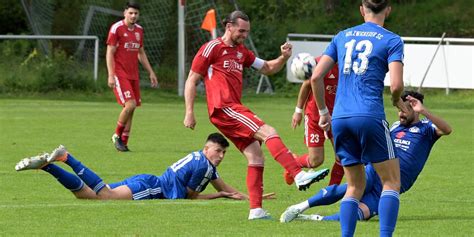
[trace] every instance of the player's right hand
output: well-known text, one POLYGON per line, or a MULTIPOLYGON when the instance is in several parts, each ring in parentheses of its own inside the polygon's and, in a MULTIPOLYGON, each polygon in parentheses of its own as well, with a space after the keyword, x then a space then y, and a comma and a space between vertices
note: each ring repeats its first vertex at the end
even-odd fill
POLYGON ((194 114, 192 113, 186 113, 183 123, 186 128, 189 128, 193 130, 196 124, 196 119, 195 121, 194 114))
POLYGON ((296 113, 296 111, 293 115, 292 120, 292 128, 294 129, 301 124, 302 117, 302 113, 296 113))
POLYGON ((108 85, 110 88, 114 88, 115 86, 115 76, 113 75, 109 76, 108 77, 108 85))

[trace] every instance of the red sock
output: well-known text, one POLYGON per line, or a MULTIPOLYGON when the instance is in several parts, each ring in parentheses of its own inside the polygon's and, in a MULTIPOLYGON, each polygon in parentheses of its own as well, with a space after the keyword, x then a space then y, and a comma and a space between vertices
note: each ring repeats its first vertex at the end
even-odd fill
POLYGON ((309 155, 307 154, 303 154, 305 155, 299 156, 295 159, 298 164, 302 167, 307 168, 313 168, 310 166, 309 159, 309 155))
POLYGON ((128 131, 124 130, 122 134, 121 139, 124 145, 127 145, 128 144, 129 134, 130 131, 128 131))
POLYGON ((249 195, 249 199, 250 207, 251 209, 256 208, 261 208, 262 206, 263 184, 263 175, 264 167, 262 166, 256 166, 250 165, 248 166, 246 182, 249 195))
POLYGON ((265 142, 266 145, 271 154, 278 163, 282 166, 290 173, 292 177, 296 177, 296 176, 301 170, 301 168, 297 162, 296 162, 291 153, 288 149, 283 143, 280 137, 278 136, 272 136, 268 138, 267 138, 265 142))
POLYGON ((116 131, 115 129, 115 134, 117 134, 120 138, 125 128, 125 125, 122 123, 118 121, 117 124, 116 131))
POLYGON ((331 171, 330 177, 329 186, 335 184, 340 184, 344 175, 344 170, 340 162, 336 161, 335 161, 331 171))

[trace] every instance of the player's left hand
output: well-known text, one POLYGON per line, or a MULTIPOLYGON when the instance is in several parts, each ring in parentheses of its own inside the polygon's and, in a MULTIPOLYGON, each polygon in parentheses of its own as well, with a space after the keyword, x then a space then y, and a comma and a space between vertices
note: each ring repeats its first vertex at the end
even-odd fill
POLYGON ((292 45, 290 43, 286 42, 282 45, 281 44, 280 50, 281 48, 281 55, 286 59, 288 59, 292 54, 292 45))
POLYGON ((324 115, 320 115, 320 118, 318 124, 321 128, 322 129, 327 132, 328 131, 330 130, 331 126, 331 117, 328 112, 324 115))
POLYGON ((158 85, 158 81, 157 77, 155 73, 151 73, 150 76, 151 87, 154 88, 156 88, 158 85))

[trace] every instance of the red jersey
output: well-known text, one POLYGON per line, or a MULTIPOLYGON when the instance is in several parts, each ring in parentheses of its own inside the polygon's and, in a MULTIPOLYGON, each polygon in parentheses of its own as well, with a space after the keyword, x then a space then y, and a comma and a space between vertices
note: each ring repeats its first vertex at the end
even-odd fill
MULTIPOLYGON (((338 81, 338 66, 336 63, 334 66, 328 73, 324 78, 325 94, 325 103, 331 115, 332 113, 334 105, 338 81)), ((312 93, 310 93, 306 101, 305 112, 305 114, 312 114, 318 117, 319 117, 318 109, 314 99, 314 97, 312 93)), ((320 58, 321 57, 317 57, 315 62, 319 62, 320 58)))
POLYGON ((107 41, 107 45, 117 46, 117 48, 114 56, 115 66, 115 73, 117 77, 130 80, 139 80, 138 57, 139 48, 143 47, 143 29, 139 24, 134 24, 133 29, 129 29, 124 20, 122 20, 112 25, 109 32, 107 41))
POLYGON ((195 72, 203 76, 206 89, 206 93, 209 115, 211 115, 215 108, 222 108, 229 107, 234 104, 241 104, 243 76, 243 68, 252 66, 256 58, 253 52, 249 50, 242 44, 235 46, 229 46, 224 43, 220 37, 211 41, 202 46, 194 58, 191 69, 195 72))

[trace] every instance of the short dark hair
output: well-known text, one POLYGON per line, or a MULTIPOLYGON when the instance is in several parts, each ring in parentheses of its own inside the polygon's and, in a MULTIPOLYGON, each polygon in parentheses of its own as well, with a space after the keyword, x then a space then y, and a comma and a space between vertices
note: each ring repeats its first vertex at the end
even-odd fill
POLYGON ((138 2, 134 1, 128 1, 125 5, 124 9, 133 8, 139 10, 140 10, 140 4, 138 2))
POLYGON ((406 102, 405 101, 407 100, 407 96, 409 96, 413 97, 417 99, 423 104, 424 95, 418 92, 414 91, 404 91, 401 97, 402 101, 406 102))
POLYGON ((240 19, 241 19, 248 22, 249 20, 249 18, 244 12, 236 10, 236 11, 231 12, 226 18, 222 20, 222 23, 224 27, 229 23, 236 24, 237 20, 240 19))
POLYGON ((362 5, 367 8, 370 9, 373 13, 377 14, 386 8, 389 4, 389 0, 362 0, 362 5))
POLYGON ((229 143, 225 137, 219 133, 211 133, 207 138, 206 142, 212 142, 220 145, 224 148, 225 148, 229 147, 229 143))

